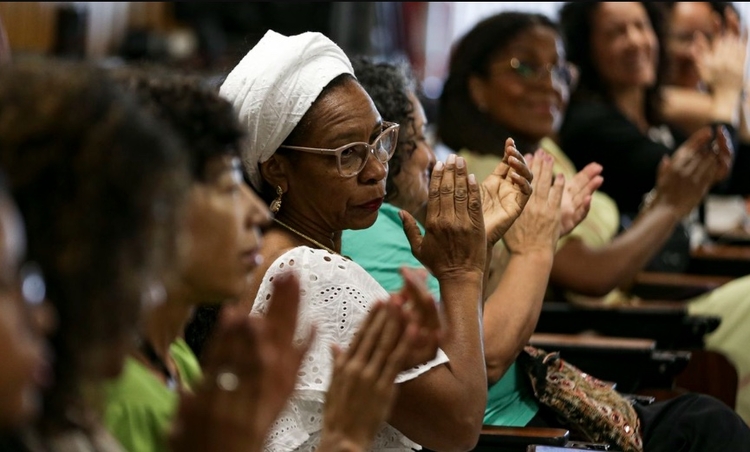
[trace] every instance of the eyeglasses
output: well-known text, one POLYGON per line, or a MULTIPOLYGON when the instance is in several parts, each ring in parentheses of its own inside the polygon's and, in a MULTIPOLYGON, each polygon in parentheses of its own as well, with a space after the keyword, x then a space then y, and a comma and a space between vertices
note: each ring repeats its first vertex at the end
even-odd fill
MULTIPOLYGON (((688 47, 694 44, 698 32, 691 32, 688 31, 684 32, 675 32, 668 35, 668 37, 671 43, 677 46, 688 47)), ((710 45, 713 41, 713 34, 701 32, 707 40, 710 45)))
POLYGON ((516 58, 511 58, 510 63, 511 69, 525 81, 538 81, 547 76, 551 75, 553 83, 562 84, 569 86, 572 84, 574 77, 574 71, 573 66, 569 63, 548 64, 539 66, 524 62, 516 58))
POLYGON ((399 123, 383 122, 384 129, 372 144, 361 142, 350 143, 335 149, 313 148, 309 147, 289 146, 282 145, 281 148, 299 151, 319 154, 336 156, 338 171, 341 176, 347 178, 355 176, 360 173, 365 166, 370 155, 374 155, 380 163, 385 164, 390 160, 394 153, 398 143, 399 123))

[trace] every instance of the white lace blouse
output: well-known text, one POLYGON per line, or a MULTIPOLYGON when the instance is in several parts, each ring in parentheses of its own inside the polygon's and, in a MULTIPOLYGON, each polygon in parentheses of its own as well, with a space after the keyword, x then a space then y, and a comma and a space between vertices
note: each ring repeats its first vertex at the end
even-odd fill
MULTIPOLYGON (((314 451, 319 443, 322 426, 323 407, 333 368, 333 363, 330 348, 332 343, 348 345, 374 302, 387 299, 388 293, 359 265, 338 255, 322 250, 302 246, 293 249, 280 256, 269 268, 265 275, 254 304, 251 315, 264 314, 271 296, 271 282, 275 276, 288 271, 295 271, 300 282, 301 301, 295 340, 301 342, 314 323, 317 329, 316 339, 304 359, 299 371, 295 390, 289 402, 272 427, 265 445, 265 451, 281 452, 296 451, 314 451)), ((422 448, 390 425, 384 424, 373 442, 372 451, 408 451, 422 448)), ((427 363, 400 373, 395 380, 399 383, 415 378, 433 367, 447 362, 448 358, 442 350, 438 350, 436 357, 427 363)), ((367 407, 352 407, 352 415, 356 415, 356 410, 367 407)))

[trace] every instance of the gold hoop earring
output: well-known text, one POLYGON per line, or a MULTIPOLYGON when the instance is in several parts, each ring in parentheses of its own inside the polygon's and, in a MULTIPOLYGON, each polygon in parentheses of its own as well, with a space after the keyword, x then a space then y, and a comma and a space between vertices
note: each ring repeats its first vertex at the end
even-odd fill
POLYGON ((282 188, 280 187, 282 186, 277 186, 276 192, 277 196, 272 202, 269 208, 273 214, 277 213, 280 210, 282 202, 282 197, 284 193, 282 188))

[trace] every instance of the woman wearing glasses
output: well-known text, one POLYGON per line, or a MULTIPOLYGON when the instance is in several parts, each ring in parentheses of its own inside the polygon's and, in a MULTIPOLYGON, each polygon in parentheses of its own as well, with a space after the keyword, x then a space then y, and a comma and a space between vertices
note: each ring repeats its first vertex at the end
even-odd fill
MULTIPOLYGON (((502 201, 490 197, 483 199, 488 243, 493 244, 500 238, 514 251, 498 287, 486 295, 483 313, 484 351, 487 367, 490 409, 497 413, 497 395, 503 395, 507 404, 503 409, 505 419, 513 419, 514 425, 522 425, 536 413, 536 406, 527 393, 515 361, 520 351, 527 343, 536 323, 546 287, 556 242, 559 237, 563 216, 572 216, 573 212, 563 213, 560 208, 565 181, 561 177, 552 178, 552 159, 533 158, 530 168, 518 167, 522 157, 508 139, 506 150, 510 165, 505 164, 498 156, 494 174, 482 183, 484 187, 496 182, 507 186, 513 194, 512 184, 525 185, 514 181, 521 173, 531 179, 530 169, 536 170, 531 184, 534 189, 520 216, 506 232, 492 234, 489 225, 496 210, 502 210, 502 201)), ((398 212, 403 208, 419 220, 429 198, 429 188, 421 183, 425 163, 434 164, 433 152, 426 138, 427 121, 422 105, 416 95, 416 82, 409 76, 410 68, 387 63, 376 63, 363 57, 353 61, 356 75, 382 113, 399 121, 404 126, 396 155, 401 160, 398 167, 392 167, 388 177, 389 197, 373 227, 364 230, 344 232, 344 251, 357 261, 387 289, 394 290, 400 286, 398 269, 405 265, 418 268, 423 266, 411 255, 408 242, 404 236, 398 212)), ((437 298, 440 294, 440 284, 431 274, 428 278, 429 288, 437 298)), ((485 415, 485 424, 493 423, 493 411, 485 415)))
MULTIPOLYGON (((330 346, 347 347, 373 302, 387 297, 387 293, 363 268, 340 254, 342 230, 367 228, 374 223, 385 197, 388 164, 397 144, 397 125, 386 123, 354 76, 350 62, 341 49, 319 32, 286 37, 270 30, 233 70, 222 85, 219 92, 233 103, 250 137, 242 155, 250 182, 275 211, 275 221, 267 231, 261 252, 264 258, 259 279, 245 301, 255 315, 264 315, 271 281, 288 270, 299 274, 302 295, 299 334, 301 338, 312 323, 316 324, 318 334, 303 362, 291 402, 276 422, 266 443, 273 450, 312 450, 317 446, 322 426, 321 407, 327 396, 331 370, 330 346)), ((486 398, 486 377, 481 341, 481 298, 486 250, 479 189, 461 159, 437 164, 432 172, 433 196, 428 204, 424 238, 410 215, 406 215, 407 231, 417 257, 441 280, 442 320, 432 296, 402 306, 422 321, 421 335, 396 381, 400 389, 391 416, 376 436, 372 450, 409 450, 420 445, 435 450, 469 450, 478 440, 486 398)), ((412 272, 403 271, 407 282, 422 278, 412 272)))
MULTIPOLYGON (((658 31, 652 28, 659 12, 650 2, 622 3, 587 3, 573 2, 563 8, 562 17, 571 49, 582 66, 579 98, 562 127, 560 142, 575 164, 593 159, 605 162, 606 181, 602 186, 612 198, 608 214, 600 216, 598 222, 592 222, 578 241, 572 241, 559 251, 555 259, 577 264, 566 267, 555 265, 551 280, 566 289, 584 295, 606 298, 610 302, 631 300, 616 289, 627 285, 636 273, 645 267, 683 219, 698 205, 709 188, 728 173, 723 157, 728 154, 726 147, 721 149, 718 156, 709 149, 710 133, 704 128, 693 133, 686 143, 675 149, 654 139, 651 133, 658 90, 661 85, 656 75, 662 66, 655 61, 658 31), (631 55, 639 62, 635 71, 606 61, 606 56, 618 54, 631 55), (636 218, 631 227, 618 235, 620 211, 628 214, 635 204, 636 218), (635 200, 653 187, 646 201, 639 207, 635 200), (580 52, 588 38, 592 40, 591 52, 580 52), (601 102, 607 92, 613 98, 613 102, 601 102), (637 29, 638 33, 624 34, 624 29, 637 29)), ((688 303, 691 314, 719 316, 723 319, 719 328, 705 339, 707 348, 721 352, 735 365, 742 381, 747 381, 750 374, 750 355, 746 349, 750 332, 746 327, 750 312, 747 295, 750 278, 744 276, 688 303)), ((750 386, 741 382, 738 392, 736 411, 750 423, 750 386)), ((718 133, 719 145, 726 145, 726 135, 718 133)))
MULTIPOLYGON (((656 185, 658 172, 667 157, 686 153, 681 146, 686 137, 664 123, 661 99, 664 75, 667 67, 666 42, 662 28, 665 22, 664 11, 656 2, 567 2, 560 11, 568 58, 580 68, 580 79, 560 130, 560 143, 575 165, 581 166, 595 160, 604 166, 607 175, 601 189, 613 198, 622 213, 634 218, 650 190, 656 185)), ((729 174, 732 157, 728 149, 712 156, 710 150, 702 155, 706 166, 715 167, 713 176, 702 182, 706 191, 729 174)), ((705 142, 699 130, 693 137, 705 142)))
MULTIPOLYGON (((570 178, 575 174, 575 168, 551 139, 559 125, 568 97, 569 81, 560 34, 555 24, 545 16, 525 13, 504 12, 481 21, 457 43, 451 59, 449 76, 442 94, 438 133, 445 143, 466 157, 470 170, 477 174, 488 173, 500 160, 498 150, 505 137, 513 135, 520 150, 529 151, 540 147, 555 158, 555 170, 570 178)), ((614 203, 599 191, 594 193, 587 217, 569 234, 558 242, 552 265, 550 281, 557 284, 566 283, 571 290, 575 281, 589 281, 593 287, 641 268, 658 243, 668 235, 672 224, 665 213, 686 205, 697 196, 677 171, 669 170, 660 181, 669 189, 669 197, 655 200, 652 208, 644 212, 641 223, 618 236, 602 242, 592 241, 592 235, 616 225, 619 218, 614 203)), ((742 450, 748 447, 750 432, 739 417, 720 402, 704 396, 687 395, 668 402, 637 407, 645 451, 679 451, 742 450)), ((489 388, 485 424, 515 426, 559 426, 559 420, 536 401, 527 386, 519 382, 526 377, 520 374, 507 376, 489 388)), ((509 240, 511 254, 516 251, 509 240)))

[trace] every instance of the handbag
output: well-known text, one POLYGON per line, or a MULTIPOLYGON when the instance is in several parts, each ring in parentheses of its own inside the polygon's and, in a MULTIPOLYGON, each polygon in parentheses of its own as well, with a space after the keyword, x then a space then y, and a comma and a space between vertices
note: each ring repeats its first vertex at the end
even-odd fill
POLYGON ((616 391, 610 385, 587 374, 560 358, 559 352, 549 353, 528 344, 520 354, 517 361, 528 377, 534 394, 539 403, 551 409, 561 420, 565 427, 582 437, 587 441, 610 444, 626 452, 643 452, 640 420, 631 402, 616 391))

